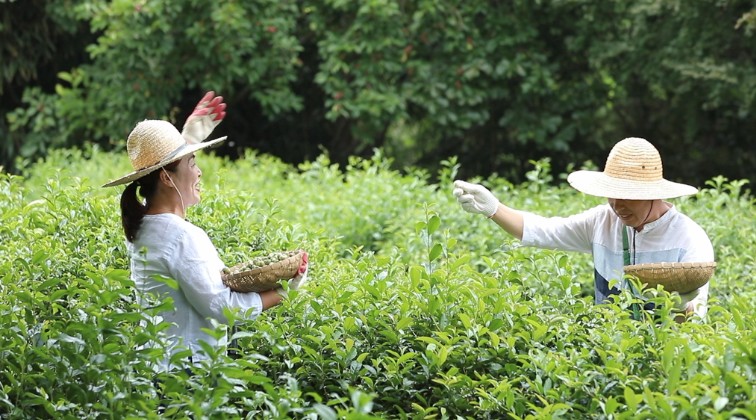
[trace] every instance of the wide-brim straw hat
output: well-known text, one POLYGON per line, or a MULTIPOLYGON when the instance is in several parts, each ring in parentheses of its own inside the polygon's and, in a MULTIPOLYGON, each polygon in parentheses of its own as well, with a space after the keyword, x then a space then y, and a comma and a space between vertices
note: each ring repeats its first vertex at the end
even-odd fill
POLYGON ((188 144, 174 125, 167 121, 157 120, 145 120, 138 123, 128 136, 127 143, 127 152, 134 171, 124 176, 104 184, 103 187, 110 187, 129 183, 145 176, 158 169, 195 152, 216 145, 225 140, 226 136, 213 140, 195 144, 188 144))
POLYGON ((634 200, 645 200, 666 199, 695 194, 698 190, 692 186, 674 182, 664 179, 661 157, 657 149, 647 140, 640 138, 627 138, 615 144, 609 155, 603 172, 582 170, 571 173, 568 177, 568 181, 573 188, 590 195, 608 198, 634 200))

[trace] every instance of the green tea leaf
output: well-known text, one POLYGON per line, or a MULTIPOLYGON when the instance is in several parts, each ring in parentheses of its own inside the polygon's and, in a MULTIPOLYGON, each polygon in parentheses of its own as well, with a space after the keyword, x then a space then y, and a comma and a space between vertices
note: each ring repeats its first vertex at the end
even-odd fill
POLYGON ((432 215, 428 220, 427 229, 428 234, 431 235, 436 232, 441 222, 440 218, 436 215, 432 215))
POLYGON ((438 244, 434 244, 430 252, 429 253, 429 261, 433 261, 437 259, 441 254, 443 251, 442 245, 438 244))

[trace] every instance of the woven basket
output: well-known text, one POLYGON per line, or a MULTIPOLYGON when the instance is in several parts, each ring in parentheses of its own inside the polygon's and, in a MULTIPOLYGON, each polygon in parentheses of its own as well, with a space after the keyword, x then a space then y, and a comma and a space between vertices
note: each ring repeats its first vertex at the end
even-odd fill
POLYGON ((296 275, 302 262, 303 258, 306 258, 306 253, 301 250, 285 252, 288 256, 276 262, 262 267, 258 267, 250 270, 242 270, 249 263, 242 263, 230 268, 228 273, 222 274, 222 279, 224 284, 236 292, 261 292, 274 289, 279 286, 279 280, 289 280, 296 275))
POLYGON ((650 263, 624 266, 625 275, 630 275, 638 278, 642 283, 646 283, 648 288, 656 288, 657 285, 662 285, 666 291, 684 294, 695 290, 706 284, 713 274, 716 264, 715 262, 664 262, 660 263, 650 263))

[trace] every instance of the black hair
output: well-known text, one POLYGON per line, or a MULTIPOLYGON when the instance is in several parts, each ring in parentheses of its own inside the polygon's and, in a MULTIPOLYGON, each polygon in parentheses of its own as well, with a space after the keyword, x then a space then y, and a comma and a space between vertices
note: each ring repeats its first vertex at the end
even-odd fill
MULTIPOLYGON (((156 191, 159 179, 160 168, 143 177, 130 183, 122 193, 120 202, 122 222, 123 229, 127 240, 133 243, 139 230, 144 216, 149 208, 151 199, 156 191), (145 199, 144 203, 140 200, 138 195, 145 199)), ((178 165, 179 160, 165 166, 164 168, 173 172, 178 165)))

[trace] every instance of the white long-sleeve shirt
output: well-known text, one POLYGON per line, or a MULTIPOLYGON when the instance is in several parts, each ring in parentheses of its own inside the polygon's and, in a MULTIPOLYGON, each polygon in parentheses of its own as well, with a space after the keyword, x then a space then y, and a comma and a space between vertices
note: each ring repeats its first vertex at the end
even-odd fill
POLYGON ((167 337, 171 347, 171 354, 178 350, 177 346, 182 345, 191 350, 193 362, 202 359, 199 342, 204 341, 213 346, 217 344, 217 340, 201 330, 205 328, 213 329, 210 318, 222 323, 228 322, 223 313, 224 308, 238 308, 249 318, 254 318, 262 312, 262 302, 259 293, 237 293, 224 285, 221 279, 221 271, 225 266, 220 259, 216 249, 207 235, 203 230, 173 214, 168 213, 156 215, 145 215, 134 243, 126 242, 131 259, 130 269, 140 303, 147 304, 147 293, 159 299, 172 298, 174 303, 174 311, 161 313, 162 320, 172 325, 167 331, 167 337), (154 276, 162 276, 175 280, 179 289, 174 288, 154 276))
MULTIPOLYGON (((622 281, 623 275, 624 259, 622 229, 627 229, 630 245, 630 254, 631 264, 667 262, 714 262, 713 248, 710 240, 702 228, 690 218, 671 207, 662 217, 652 222, 645 224, 641 233, 625 226, 608 205, 604 204, 566 218, 558 217, 546 218, 530 213, 523 212, 524 226, 522 244, 535 247, 592 253, 594 266, 595 303, 605 302, 610 294, 616 294, 619 290, 615 288, 610 290, 608 281, 614 279, 620 280, 620 287, 626 287, 626 282, 622 281)), ((707 306, 709 282, 695 291, 680 296, 682 303, 680 309, 687 308, 690 301, 695 313, 703 317, 707 310, 707 306)))

